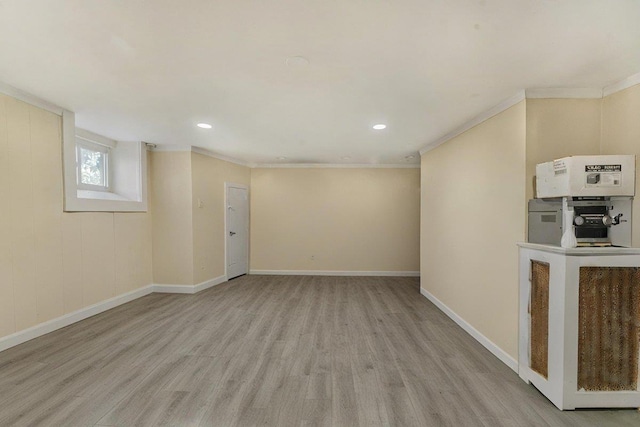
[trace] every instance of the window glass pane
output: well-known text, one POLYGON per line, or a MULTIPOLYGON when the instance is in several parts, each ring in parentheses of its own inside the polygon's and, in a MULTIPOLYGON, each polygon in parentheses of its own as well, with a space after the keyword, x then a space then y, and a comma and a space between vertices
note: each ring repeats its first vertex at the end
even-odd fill
POLYGON ((105 176, 105 160, 106 154, 100 151, 96 151, 82 147, 80 147, 80 167, 81 183, 84 184, 106 187, 105 176))

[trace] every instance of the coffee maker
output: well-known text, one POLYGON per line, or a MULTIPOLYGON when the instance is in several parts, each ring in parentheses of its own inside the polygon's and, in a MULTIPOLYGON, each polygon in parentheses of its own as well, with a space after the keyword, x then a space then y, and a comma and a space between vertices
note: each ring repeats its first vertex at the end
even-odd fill
POLYGON ((550 244, 569 248, 579 246, 612 246, 631 247, 632 208, 633 198, 635 194, 635 155, 604 155, 602 156, 578 156, 568 157, 536 165, 536 198, 528 202, 528 242, 533 243, 550 244))

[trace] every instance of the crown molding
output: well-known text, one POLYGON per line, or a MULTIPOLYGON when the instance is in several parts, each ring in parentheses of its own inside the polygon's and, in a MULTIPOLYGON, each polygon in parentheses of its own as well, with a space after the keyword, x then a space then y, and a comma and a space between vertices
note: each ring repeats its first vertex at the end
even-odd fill
POLYGON ((633 75, 622 80, 607 86, 603 90, 603 97, 611 95, 615 93, 639 84, 640 84, 640 73, 638 73, 633 75))
POLYGON ((7 95, 19 100, 40 108, 60 116, 62 116, 65 109, 50 102, 28 93, 22 90, 7 84, 0 82, 0 93, 7 95))
POLYGON ((150 151, 157 152, 191 152, 193 147, 189 146, 167 145, 156 145, 155 147, 151 148, 150 147, 150 151))
POLYGON ((416 168, 420 168, 420 164, 334 164, 326 163, 328 164, 314 163, 311 164, 307 163, 261 163, 252 167, 257 168, 290 168, 319 169, 333 168, 354 169, 364 169, 368 168, 387 169, 391 168, 396 169, 400 168, 405 169, 416 168))
POLYGON ((495 106, 478 115, 469 121, 430 143, 426 144, 423 148, 419 150, 420 156, 431 150, 458 136, 474 127, 504 111, 522 101, 525 100, 525 91, 521 90, 511 97, 501 102, 495 106))
POLYGON ((76 138, 79 138, 83 140, 107 147, 114 148, 117 146, 117 141, 95 133, 80 128, 76 128, 75 134, 76 138))
POLYGON ((532 88, 525 90, 525 95, 527 99, 600 99, 603 95, 603 89, 599 88, 532 88))
POLYGON ((172 145, 158 145, 150 151, 159 152, 193 152, 250 168, 316 168, 349 168, 353 169, 362 168, 378 168, 382 169, 387 168, 420 168, 420 163, 412 164, 344 164, 300 163, 255 163, 247 162, 214 153, 206 149, 200 147, 172 145))
MULTIPOLYGON (((535 88, 518 91, 515 95, 505 100, 437 139, 425 145, 418 151, 421 155, 456 137, 525 99, 594 99, 603 98, 636 85, 640 84, 640 73, 638 73, 600 89, 594 88, 535 88)), ((302 164, 254 163, 222 155, 201 147, 170 145, 157 145, 151 151, 168 152, 193 152, 250 168, 419 168, 419 164, 302 164)), ((7 95, 60 116, 66 111, 64 108, 0 81, 0 93, 7 95)))
POLYGON ((521 101, 525 99, 601 99, 612 94, 638 84, 640 84, 640 72, 629 77, 601 89, 595 88, 533 88, 520 91, 510 98, 484 112, 450 132, 435 140, 425 145, 419 152, 421 155, 454 138, 492 117, 502 112, 521 101))
POLYGON ((228 162, 242 166, 249 167, 249 168, 256 167, 254 163, 247 162, 234 158, 218 154, 206 149, 200 147, 192 146, 168 145, 157 145, 151 149, 151 151, 158 152, 191 152, 196 153, 228 162))
POLYGON ((239 159, 218 154, 209 150, 200 147, 192 146, 190 151, 203 155, 221 160, 250 168, 255 167, 255 164, 251 162, 247 162, 239 159))

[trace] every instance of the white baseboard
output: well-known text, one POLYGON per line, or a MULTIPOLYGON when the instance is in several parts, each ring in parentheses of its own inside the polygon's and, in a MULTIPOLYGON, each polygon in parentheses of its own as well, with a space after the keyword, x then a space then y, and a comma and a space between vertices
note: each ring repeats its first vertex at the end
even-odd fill
POLYGON ((227 281, 227 276, 222 275, 195 285, 163 285, 157 284, 153 285, 153 292, 156 292, 166 294, 195 294, 199 292, 212 287, 218 285, 227 281))
POLYGON ((185 294, 194 294, 194 285, 184 285, 162 284, 153 284, 153 291, 157 293, 162 293, 185 294))
POLYGON ((194 286, 194 293, 196 293, 210 288, 228 281, 226 275, 221 275, 221 276, 205 281, 194 286))
POLYGON ((227 281, 227 277, 223 275, 196 285, 158 285, 152 284, 124 294, 120 295, 84 308, 7 336, 0 339, 0 352, 23 343, 30 340, 49 333, 121 305, 152 293, 182 293, 193 294, 227 281))
POLYGON ((205 281, 196 285, 183 285, 161 284, 154 284, 153 286, 154 292, 161 293, 193 294, 212 287, 227 281, 226 274, 218 277, 205 281))
POLYGON ((0 339, 0 352, 30 340, 49 333, 90 317, 154 292, 152 284, 138 289, 109 299, 62 316, 21 331, 15 333, 0 339))
POLYGON ((318 270, 251 270, 249 274, 262 275, 307 275, 330 276, 381 276, 404 277, 420 277, 420 271, 340 271, 318 270))
POLYGON ((433 295, 423 288, 421 288, 420 292, 458 325, 475 339, 510 368, 517 373, 518 371, 518 361, 515 359, 503 350, 481 333, 433 295))

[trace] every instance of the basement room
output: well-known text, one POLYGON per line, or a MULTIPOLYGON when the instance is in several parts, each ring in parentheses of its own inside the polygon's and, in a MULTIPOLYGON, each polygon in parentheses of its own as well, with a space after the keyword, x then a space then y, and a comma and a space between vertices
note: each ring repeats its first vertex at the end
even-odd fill
POLYGON ((640 206, 635 198, 640 174, 640 1, 563 0, 247 1, 0 0, 0 426, 301 426, 369 427, 378 426, 640 426, 640 206))

